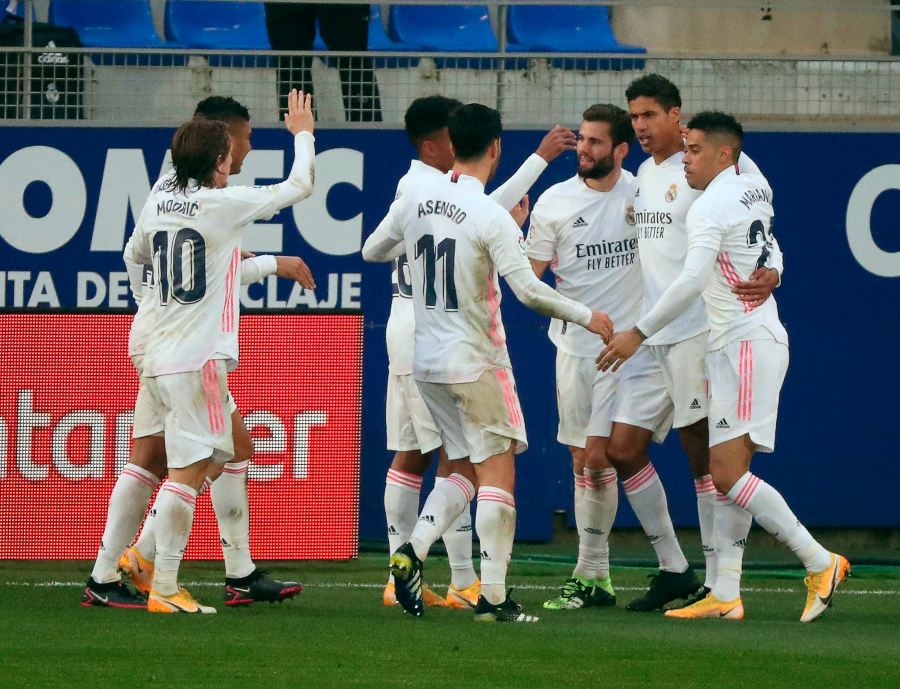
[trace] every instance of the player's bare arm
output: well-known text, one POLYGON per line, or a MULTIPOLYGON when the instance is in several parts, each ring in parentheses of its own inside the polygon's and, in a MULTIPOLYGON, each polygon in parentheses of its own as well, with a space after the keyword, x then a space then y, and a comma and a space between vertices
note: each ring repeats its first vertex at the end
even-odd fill
POLYGON ((301 258, 294 256, 275 256, 277 268, 275 274, 276 276, 297 282, 306 289, 315 289, 316 285, 312 274, 306 263, 301 258))
POLYGON ((544 274, 550 265, 551 261, 545 261, 529 258, 532 268, 535 274, 539 279, 543 277, 544 274))
POLYGON ((536 151, 537 155, 544 159, 547 163, 551 162, 564 152, 577 149, 577 138, 574 132, 557 124, 545 135, 536 151))

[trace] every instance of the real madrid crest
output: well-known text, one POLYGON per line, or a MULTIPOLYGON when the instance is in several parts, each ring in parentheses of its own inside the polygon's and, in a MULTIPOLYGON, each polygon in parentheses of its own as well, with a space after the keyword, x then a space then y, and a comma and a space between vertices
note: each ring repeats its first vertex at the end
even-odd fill
POLYGON ((665 200, 671 203, 676 199, 677 195, 677 184, 673 183, 669 188, 665 195, 665 200))
POLYGON ((635 212, 633 206, 629 206, 626 210, 626 221, 628 225, 633 226, 636 224, 635 219, 635 212))

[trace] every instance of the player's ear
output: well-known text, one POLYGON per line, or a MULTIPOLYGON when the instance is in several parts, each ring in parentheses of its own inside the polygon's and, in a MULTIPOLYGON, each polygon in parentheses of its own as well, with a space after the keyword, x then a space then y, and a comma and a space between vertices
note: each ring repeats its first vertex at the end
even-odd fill
POLYGON ((629 152, 630 148, 628 142, 622 142, 614 147, 613 152, 614 158, 617 163, 621 163, 627 156, 629 152))

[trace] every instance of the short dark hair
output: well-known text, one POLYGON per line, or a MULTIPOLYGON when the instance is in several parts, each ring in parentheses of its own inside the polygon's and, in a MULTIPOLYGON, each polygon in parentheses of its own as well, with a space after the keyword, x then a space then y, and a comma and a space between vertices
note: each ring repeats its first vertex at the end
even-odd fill
POLYGON ((608 123, 614 147, 622 143, 630 143, 634 137, 634 132, 628 112, 612 104, 595 104, 588 107, 583 114, 583 120, 589 122, 604 122, 608 123))
POLYGON ((237 120, 250 121, 250 114, 248 109, 243 105, 232 97, 228 96, 210 96, 199 102, 195 108, 194 117, 201 116, 209 119, 221 121, 228 123, 237 120))
POLYGON ((171 150, 173 165, 175 169, 174 189, 183 193, 191 180, 196 180, 201 186, 211 186, 218 158, 227 155, 231 144, 227 126, 224 122, 203 117, 197 117, 183 124, 173 136, 171 150))
POLYGON ((742 150, 743 136, 743 128, 733 115, 718 111, 703 111, 693 116, 687 125, 688 129, 696 129, 709 134, 718 135, 726 139, 730 139, 733 152, 733 159, 736 163, 742 150))
POLYGON ((452 115, 449 122, 449 131, 450 139, 453 145, 456 159, 464 162, 479 158, 486 153, 492 141, 499 138, 502 133, 502 121, 499 111, 478 103, 469 103, 456 110, 452 115))
POLYGON ((629 103, 639 97, 648 97, 654 100, 667 111, 674 107, 682 107, 682 102, 679 90, 675 84, 663 76, 654 73, 642 76, 632 81, 625 90, 626 99, 629 103))
POLYGON ((451 113, 463 105, 458 100, 438 95, 424 97, 418 98, 411 103, 405 114, 404 120, 406 133, 411 143, 416 144, 424 138, 448 126, 451 113))

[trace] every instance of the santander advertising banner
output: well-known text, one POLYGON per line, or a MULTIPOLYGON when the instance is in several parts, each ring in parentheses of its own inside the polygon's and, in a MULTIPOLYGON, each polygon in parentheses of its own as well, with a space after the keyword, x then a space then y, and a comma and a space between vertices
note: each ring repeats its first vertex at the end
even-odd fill
MULTIPOLYGON (((117 475, 128 458, 138 378, 127 355, 127 337, 132 315, 119 313, 0 314, 0 435, 0 483, 3 493, 0 515, 0 559, 94 558, 105 523, 107 502, 117 475)), ((289 315, 274 319, 259 315, 242 315, 240 331, 241 366, 229 376, 229 385, 256 444, 248 479, 251 522, 251 545, 254 556, 263 559, 346 559, 357 554, 362 340, 362 316, 349 314, 289 315)), ((212 560, 221 557, 216 524, 208 494, 199 498, 193 533, 185 557, 212 560)))

